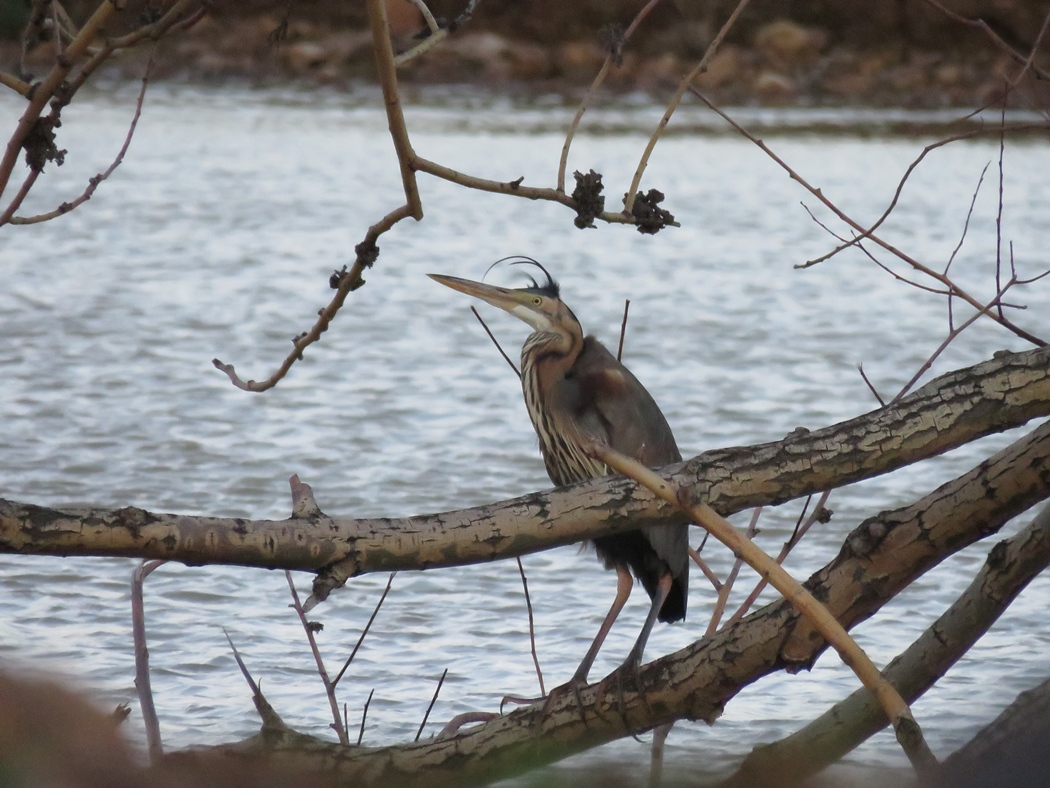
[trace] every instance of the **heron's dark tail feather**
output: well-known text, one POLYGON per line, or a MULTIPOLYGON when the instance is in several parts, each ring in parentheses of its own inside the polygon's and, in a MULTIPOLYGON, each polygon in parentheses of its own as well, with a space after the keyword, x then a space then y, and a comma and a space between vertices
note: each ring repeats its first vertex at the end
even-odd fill
MULTIPOLYGON (((683 578, 674 578, 671 589, 658 615, 658 621, 669 623, 685 619, 687 606, 687 585, 683 582, 683 578)), ((650 594, 651 598, 655 594, 655 589, 650 594)), ((645 589, 649 591, 648 584, 645 589)))

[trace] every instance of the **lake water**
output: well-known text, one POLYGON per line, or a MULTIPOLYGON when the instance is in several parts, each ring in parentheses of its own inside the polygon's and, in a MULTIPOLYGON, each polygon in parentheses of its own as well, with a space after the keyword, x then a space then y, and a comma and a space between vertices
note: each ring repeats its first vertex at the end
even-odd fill
MULTIPOLYGON (((126 161, 87 205, 52 223, 0 229, 0 496, 44 505, 77 502, 219 516, 282 518, 289 514, 288 476, 298 473, 331 515, 399 516, 482 504, 549 487, 516 380, 468 311, 471 301, 426 279, 428 271, 479 279, 492 260, 525 253, 547 264, 585 328, 615 346, 625 298, 632 299, 624 358, 662 406, 686 456, 711 448, 776 440, 797 427, 820 428, 875 407, 855 364, 890 397, 939 344, 947 327, 944 300, 897 282, 857 252, 802 272, 792 266, 828 251, 836 241, 809 218, 800 202, 829 224, 834 218, 758 150, 696 107, 686 107, 653 156, 641 188, 659 188, 682 226, 647 238, 624 226, 577 231, 565 207, 476 193, 421 175, 425 221, 403 222, 380 240, 381 257, 323 339, 275 390, 259 395, 238 391, 210 364, 213 356, 235 364, 243 378, 266 378, 330 298, 328 274, 348 262, 367 227, 402 201, 398 172, 377 91, 153 87, 126 161)), ((156 704, 168 748, 248 737, 259 725, 221 629, 225 626, 276 708, 296 729, 327 736, 328 708, 281 572, 167 565, 147 580, 146 602, 156 704)), ((537 693, 517 565, 512 562, 401 575, 340 689, 354 730, 373 687, 364 742, 375 745, 411 740, 444 669, 449 673, 427 728, 431 734, 460 711, 495 710, 504 693, 537 693)), ((0 557, 0 662, 62 676, 109 707, 129 700, 135 708, 127 730, 140 738, 129 617, 130 560, 0 557)), ((430 159, 485 177, 551 186, 572 104, 555 96, 516 100, 447 89, 409 92, 407 114, 417 152, 430 159)), ((786 161, 862 222, 880 215, 904 170, 933 136, 885 136, 894 124, 944 120, 944 115, 739 110, 786 161)), ((952 272, 982 300, 994 294, 998 140, 954 143, 932 154, 910 182, 883 235, 934 268, 943 268, 957 243, 982 168, 992 162, 952 272)), ((1050 635, 1045 620, 1050 582, 1035 581, 992 630, 913 710, 937 755, 945 756, 1050 671, 1050 635)), ((774 675, 741 692, 715 726, 680 723, 668 741, 668 766, 701 777, 726 771, 756 744, 788 734, 857 687, 856 678, 827 653, 809 675, 774 675)), ((524 558, 536 619, 538 651, 548 687, 568 679, 604 615, 616 584, 591 555, 570 547, 524 558)), ((1020 436, 1016 431, 833 494, 834 519, 809 536, 787 563, 799 578, 835 556, 844 535, 865 516, 912 501, 1020 436)), ((116 155, 132 113, 136 86, 100 87, 67 109, 59 143, 70 151, 62 168, 49 167, 22 213, 46 210, 72 197, 116 155)), ((1050 224, 1050 150, 1043 141, 1016 140, 1006 146, 1003 231, 1023 276, 1041 272, 1050 224)), ((856 632, 878 665, 898 654, 954 600, 983 562, 990 544, 965 551, 930 573, 856 632)), ((624 191, 661 107, 639 96, 594 111, 574 146, 569 168, 603 172, 610 208, 624 191)), ((355 578, 317 611, 329 668, 337 669, 359 635, 388 578, 355 578)), ((989 323, 973 327, 934 365, 933 376, 1025 344, 989 323)), ((689 620, 654 632, 646 655, 667 653, 701 636, 715 595, 694 569, 689 620)), ((610 671, 628 652, 649 604, 638 590, 608 641, 591 676, 610 671)), ((568 771, 602 759, 641 779, 649 750, 629 738, 556 767, 568 771)), ((1010 298, 1030 306, 1015 319, 1035 333, 1050 334, 1050 284, 1041 281, 1010 298)), ((763 512, 759 542, 775 553, 801 509, 794 503, 763 512)), ((852 764, 901 766, 905 762, 891 734, 883 733, 851 755, 852 764)), ((527 332, 524 324, 486 307, 485 316, 513 357, 527 332)), ((0 101, 0 127, 10 130, 22 107, 7 94, 0 101)), ((724 549, 708 547, 707 559, 723 577, 733 561, 724 549)), ((745 569, 737 588, 741 599, 754 583, 745 569)))

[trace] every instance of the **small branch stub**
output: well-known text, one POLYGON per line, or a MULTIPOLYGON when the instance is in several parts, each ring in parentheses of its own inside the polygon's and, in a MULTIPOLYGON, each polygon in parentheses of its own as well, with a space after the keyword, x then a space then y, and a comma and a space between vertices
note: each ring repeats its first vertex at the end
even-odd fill
POLYGON ((292 501, 292 519, 309 519, 323 514, 315 500, 311 486, 301 481, 297 475, 293 474, 289 479, 292 501))

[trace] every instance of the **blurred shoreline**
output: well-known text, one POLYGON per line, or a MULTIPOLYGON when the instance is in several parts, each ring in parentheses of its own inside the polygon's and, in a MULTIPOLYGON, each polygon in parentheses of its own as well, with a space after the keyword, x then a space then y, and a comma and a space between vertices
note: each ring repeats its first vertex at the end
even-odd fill
MULTIPOLYGON (((694 84, 717 102, 730 105, 822 107, 970 108, 1007 106, 1038 109, 1050 106, 1050 85, 1029 75, 1008 88, 1022 67, 1005 47, 1027 57, 1035 41, 1045 34, 1034 64, 1050 70, 1050 44, 1043 28, 1050 3, 945 2, 945 6, 964 6, 972 14, 993 7, 999 19, 983 28, 965 24, 918 0, 894 4, 897 16, 885 7, 851 10, 849 3, 826 0, 788 18, 797 3, 753 3, 694 84)), ((220 6, 189 30, 158 42, 153 79, 223 84, 224 80, 260 85, 311 83, 335 86, 375 80, 375 68, 362 3, 279 5, 255 1, 232 7, 220 6)), ((559 4, 491 0, 480 4, 474 17, 434 47, 398 70, 404 85, 473 84, 496 90, 581 94, 591 83, 641 2, 559 4)), ((657 8, 623 49, 620 64, 610 68, 602 90, 607 94, 641 91, 661 101, 696 64, 735 3, 690 4, 669 0, 657 8)), ((387 0, 396 52, 417 48, 428 34, 420 12, 409 0, 387 0)), ((139 79, 144 71, 149 52, 144 48, 117 54, 102 70, 110 77, 139 79)), ((36 78, 47 72, 55 54, 46 40, 30 50, 24 69, 36 78)), ((5 69, 17 69, 21 50, 10 22, 0 52, 5 69)), ((431 2, 440 25, 455 19, 456 5, 431 2), (447 4, 450 16, 438 16, 447 4)))

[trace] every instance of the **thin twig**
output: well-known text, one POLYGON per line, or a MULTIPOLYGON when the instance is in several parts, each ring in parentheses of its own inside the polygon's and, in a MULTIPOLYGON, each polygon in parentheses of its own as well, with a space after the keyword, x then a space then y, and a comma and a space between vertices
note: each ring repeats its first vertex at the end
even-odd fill
MULTIPOLYGON (((832 491, 828 490, 822 493, 808 519, 805 515, 813 495, 808 496, 794 528, 791 536, 783 545, 780 552, 775 560, 778 565, 782 565, 795 545, 797 545, 815 523, 825 521, 828 514, 825 507, 832 491)), ((730 617, 726 622, 726 626, 734 624, 744 616, 757 600, 761 593, 768 586, 768 579, 763 576, 737 610, 730 617)))
POLYGON ((622 355, 627 324, 630 301, 629 299, 625 299, 625 304, 619 340, 617 356, 617 361, 622 361, 622 355))
POLYGON ((666 739, 675 722, 671 722, 656 727, 653 732, 653 737, 651 745, 650 761, 649 788, 661 788, 666 739))
POLYGON ((0 227, 10 222, 14 214, 22 204, 35 183, 42 170, 36 169, 31 169, 27 175, 15 196, 7 207, 0 216, 0 227))
POLYGON ((439 680, 431 701, 426 711, 415 737, 415 741, 418 741, 424 729, 432 709, 435 704, 448 671, 446 667, 439 680))
POLYGON ((152 694, 149 664, 149 656, 145 628, 144 597, 144 581, 151 573, 165 562, 160 560, 141 561, 133 572, 131 590, 131 601, 133 636, 136 670, 135 682, 145 729, 149 756, 151 763, 156 763, 164 754, 158 718, 152 694))
MULTIPOLYGON (((947 275, 957 255, 964 243, 968 233, 968 228, 975 206, 976 201, 988 167, 991 163, 987 163, 982 170, 978 183, 972 195, 971 202, 968 209, 959 241, 953 250, 943 272, 947 275)), ((951 297, 949 293, 949 301, 951 297)))
POLYGON ((56 0, 52 0, 51 4, 52 20, 52 39, 54 47, 56 61, 63 57, 63 49, 62 40, 64 31, 59 23, 58 14, 58 10, 59 4, 56 0))
POLYGON ((471 310, 493 343, 504 359, 515 373, 520 380, 522 374, 509 356, 504 350, 475 307, 471 306, 471 310))
POLYGON ((357 745, 361 745, 363 738, 368 709, 374 694, 374 687, 370 692, 368 697, 364 705, 362 715, 357 743, 357 745))
POLYGON ((700 556, 699 551, 689 548, 687 553, 690 557, 699 568, 712 585, 715 591, 719 592, 723 584, 704 559, 700 556))
POLYGON ((378 76, 383 94, 389 130, 401 170, 403 188, 410 215, 418 221, 424 216, 414 169, 412 163, 415 157, 401 105, 385 0, 365 0, 378 76))
POLYGON ((288 727, 262 694, 261 687, 253 678, 227 630, 223 627, 223 632, 232 651, 238 667, 253 693, 253 702, 261 718, 263 731, 287 731, 288 727))
POLYGON ((858 371, 863 381, 876 399, 882 407, 885 407, 886 403, 868 377, 863 369, 863 365, 858 363, 857 365, 858 371))
POLYGON ((527 581, 522 562, 520 557, 516 557, 518 567, 522 582, 527 609, 529 626, 529 631, 531 652, 537 674, 541 697, 546 697, 543 677, 538 657, 536 645, 533 608, 532 607, 527 581))
MULTIPOLYGON (((996 293, 1002 294, 1002 225, 1004 182, 1004 169, 1003 165, 1005 145, 1005 115, 1009 92, 1008 88, 1004 93, 1000 116, 998 170, 998 196, 996 220, 996 243, 995 256, 996 260, 995 273, 996 293)), ((1003 309, 1000 303, 997 307, 998 316, 1003 317, 1003 309)))
POLYGON ((27 82, 5 71, 0 70, 0 84, 13 90, 25 98, 29 96, 32 86, 27 82))
POLYGON ((258 684, 252 676, 238 651, 225 627, 222 627, 224 635, 230 646, 239 669, 254 694, 259 694, 261 690, 258 684))
MULTIPOLYGON (((948 9, 937 0, 924 0, 930 5, 937 9, 950 18, 961 24, 979 29, 986 33, 995 45, 1023 66, 1023 71, 1031 70, 1043 79, 1050 79, 1050 74, 1031 63, 1033 55, 1031 53, 1027 58, 1011 46, 1004 40, 982 19, 969 19, 948 9)), ((1036 47, 1043 36, 1042 31, 1036 41, 1036 47)), ((1043 32, 1046 28, 1047 21, 1043 22, 1043 32)), ((1050 20, 1049 13, 1046 20, 1050 20)))
POLYGON ((384 601, 391 588, 393 580, 397 573, 393 571, 388 578, 388 582, 377 604, 363 630, 350 655, 332 683, 333 688, 337 685, 352 662, 362 644, 384 601))
POLYGON ((419 10, 425 22, 430 33, 434 35, 440 28, 432 13, 429 8, 423 0, 410 0, 419 10))
POLYGON ((437 32, 429 35, 413 48, 394 57, 394 61, 395 67, 399 67, 424 54, 435 47, 449 36, 449 32, 448 28, 440 28, 437 32))

